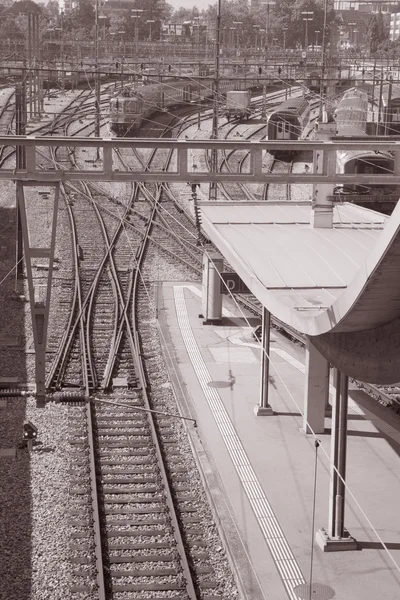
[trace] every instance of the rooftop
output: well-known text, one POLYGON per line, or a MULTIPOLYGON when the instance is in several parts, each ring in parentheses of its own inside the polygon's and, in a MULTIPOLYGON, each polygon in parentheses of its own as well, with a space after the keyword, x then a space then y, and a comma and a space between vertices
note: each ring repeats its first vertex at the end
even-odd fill
POLYGON ((400 221, 400 209, 396 209, 390 218, 374 211, 348 203, 334 206, 333 229, 314 228, 310 226, 311 203, 250 203, 217 202, 213 203, 200 203, 204 230, 255 296, 278 318, 308 335, 317 335, 332 331, 336 332, 368 329, 388 321, 400 312, 400 299, 393 285, 388 288, 387 281, 392 282, 395 268, 396 239, 400 221), (361 301, 362 309, 356 311, 361 301))

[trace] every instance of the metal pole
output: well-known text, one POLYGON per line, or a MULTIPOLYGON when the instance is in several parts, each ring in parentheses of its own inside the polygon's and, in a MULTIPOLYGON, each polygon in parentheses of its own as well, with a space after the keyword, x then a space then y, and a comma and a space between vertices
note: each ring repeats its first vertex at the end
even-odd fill
MULTIPOLYGON (((98 52, 98 8, 99 10, 98 0, 96 0, 95 7, 95 114, 95 136, 100 138, 100 81, 99 77, 98 52)), ((96 153, 96 159, 99 160, 100 156, 100 150, 97 146, 96 153)), ((121 74, 122 72, 122 67, 121 68, 121 74)))
POLYGON ((341 372, 340 383, 340 398, 338 426, 338 444, 337 465, 338 471, 342 478, 337 477, 337 483, 335 503, 335 533, 334 537, 338 538, 342 538, 344 534, 344 518, 345 496, 345 488, 344 481, 346 477, 347 432, 348 393, 348 376, 341 372))
POLYGON ((65 13, 61 12, 61 67, 62 71, 61 78, 61 89, 63 93, 65 90, 65 81, 64 60, 64 39, 63 20, 64 14, 65 13))
MULTIPOLYGON (((22 83, 16 85, 15 95, 16 97, 16 135, 25 135, 25 124, 26 108, 24 105, 26 102, 25 89, 25 70, 23 70, 23 74, 22 83)), ((16 258, 15 281, 15 292, 18 293, 18 279, 23 275, 23 262, 22 264, 23 251, 22 224, 18 200, 17 198, 16 207, 16 220, 17 226, 16 239, 16 258)), ((21 146, 17 146, 16 151, 16 165, 17 169, 21 169, 25 168, 25 147, 21 146)))
POLYGON ((386 113, 384 116, 384 136, 388 135, 389 122, 390 124, 392 120, 392 112, 388 112, 391 105, 392 91, 392 79, 390 76, 388 87, 388 91, 387 108, 386 113))
MULTIPOLYGON (((216 27, 215 63, 215 78, 214 83, 213 106, 212 133, 212 139, 218 139, 218 113, 219 91, 220 63, 220 32, 221 10, 221 0, 218 0, 217 6, 216 27)), ((211 172, 216 174, 218 163, 218 155, 216 150, 211 150, 211 172)), ((216 182, 211 182, 209 190, 209 200, 217 200, 217 196, 218 190, 216 182)))
MULTIPOLYGON (((43 79, 42 72, 43 71, 39 70, 38 79, 38 91, 39 103, 38 101, 39 107, 39 118, 44 109, 43 86, 43 79)), ((39 68, 42 64, 41 60, 42 58, 41 53, 42 47, 41 49, 40 28, 40 15, 38 15, 38 27, 37 25, 38 37, 37 49, 39 68)))
POLYGON ((262 351, 261 362, 261 387, 260 408, 269 408, 268 398, 269 386, 269 369, 270 363, 269 359, 270 347, 270 312, 263 306, 262 321, 262 346, 261 353, 262 351))
POLYGON ((319 118, 320 122, 322 121, 323 109, 323 101, 322 101, 324 93, 324 84, 326 63, 326 59, 325 55, 326 49, 326 38, 327 16, 327 8, 328 0, 325 0, 324 9, 324 18, 322 36, 322 64, 320 86, 320 103, 319 118))
POLYGON ((29 99, 29 117, 32 118, 33 107, 32 106, 32 15, 29 11, 28 16, 28 56, 29 64, 28 62, 29 70, 29 81, 28 85, 29 99))
POLYGON ((35 119, 37 116, 37 55, 36 50, 37 28, 37 24, 36 13, 31 13, 32 21, 32 49, 33 71, 33 112, 35 119))
POLYGON ((380 118, 382 111, 382 104, 383 84, 383 70, 382 68, 381 73, 380 83, 379 96, 378 111, 376 127, 376 133, 378 136, 379 130, 379 126, 380 118))

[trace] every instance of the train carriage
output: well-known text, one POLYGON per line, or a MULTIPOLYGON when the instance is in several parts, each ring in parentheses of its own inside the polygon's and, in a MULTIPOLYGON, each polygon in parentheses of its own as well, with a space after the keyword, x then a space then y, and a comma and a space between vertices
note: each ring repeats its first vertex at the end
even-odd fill
MULTIPOLYGON (((132 135, 151 114, 161 110, 167 110, 181 104, 197 102, 213 97, 213 90, 212 79, 193 78, 183 79, 145 85, 135 90, 125 90, 125 94, 130 96, 130 98, 121 95, 112 99, 110 103, 110 129, 119 136, 132 135)), ((233 76, 229 78, 221 79, 219 89, 220 96, 225 95, 227 91, 237 89, 253 89, 260 86, 259 80, 254 72, 246 72, 245 76, 240 74, 240 78, 233 76)))
MULTIPOLYGON (((308 102, 305 98, 291 98, 286 100, 270 113, 267 124, 267 139, 275 141, 284 140, 284 141, 301 139, 304 135, 305 129, 309 122, 310 118, 310 106, 308 102)), ((291 159, 292 152, 288 152, 280 150, 271 151, 277 157, 291 159)))
POLYGON ((384 135, 400 135, 400 85, 396 84, 388 83, 383 86, 382 93, 382 118, 380 121, 380 133, 384 135))
MULTIPOLYGON (((350 138, 365 137, 367 133, 368 99, 366 92, 353 88, 344 94, 334 113, 337 129, 337 136, 350 138)), ((338 172, 346 174, 381 174, 394 172, 394 158, 387 152, 378 152, 372 151, 337 151, 338 172)), ((358 194, 388 194, 396 192, 396 186, 384 186, 378 185, 364 186, 355 184, 337 188, 337 193, 358 194)))

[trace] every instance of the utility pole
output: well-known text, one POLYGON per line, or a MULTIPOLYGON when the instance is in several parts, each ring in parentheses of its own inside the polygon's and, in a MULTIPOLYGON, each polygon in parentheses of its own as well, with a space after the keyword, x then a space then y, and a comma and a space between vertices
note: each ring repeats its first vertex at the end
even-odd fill
MULTIPOLYGON (((218 0, 217 6, 216 27, 215 58, 215 78, 214 83, 213 106, 212 133, 212 139, 218 139, 218 123, 219 95, 220 61, 220 32, 221 10, 221 0, 218 0)), ((217 173, 218 167, 218 157, 217 150, 211 150, 211 173, 217 173)), ((211 181, 209 191, 209 200, 217 201, 218 192, 217 183, 211 181)))

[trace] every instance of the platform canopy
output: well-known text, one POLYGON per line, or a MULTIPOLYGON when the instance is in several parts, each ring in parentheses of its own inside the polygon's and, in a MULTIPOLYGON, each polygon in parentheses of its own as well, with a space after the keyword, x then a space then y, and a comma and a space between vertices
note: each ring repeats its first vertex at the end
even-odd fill
MULTIPOLYGON (((333 229, 313 228, 311 224, 311 203, 271 202, 250 203, 215 202, 211 203, 200 203, 204 231, 251 291, 273 315, 302 333, 312 336, 322 350, 329 337, 328 347, 337 346, 342 354, 344 340, 350 350, 352 344, 361 339, 360 335, 374 329, 376 348, 378 352, 377 328, 400 321, 400 209, 398 205, 390 218, 377 212, 348 203, 334 206, 333 229), (345 334, 352 334, 352 342, 345 334)), ((334 363, 332 353, 326 348, 323 353, 334 363)), ((400 381, 400 370, 397 370, 396 381, 400 381)))

